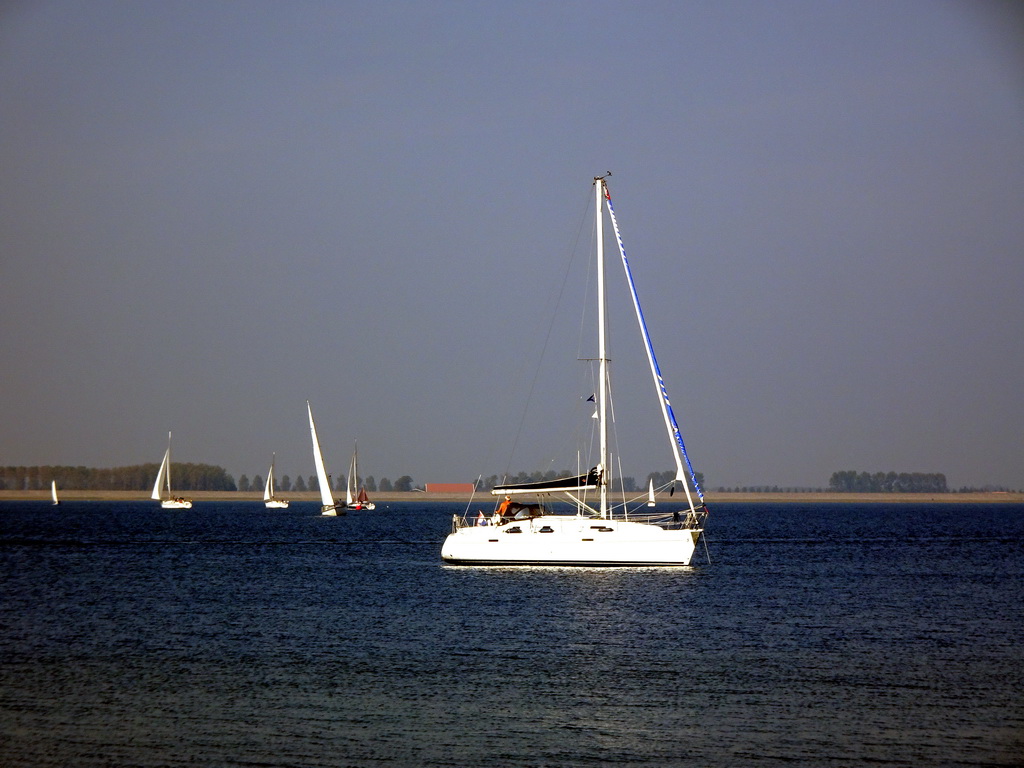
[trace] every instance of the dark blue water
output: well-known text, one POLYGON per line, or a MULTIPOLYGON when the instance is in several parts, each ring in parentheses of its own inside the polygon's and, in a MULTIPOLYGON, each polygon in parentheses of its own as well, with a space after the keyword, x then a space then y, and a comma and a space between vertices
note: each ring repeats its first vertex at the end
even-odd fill
POLYGON ((1009 505, 715 505, 709 523, 709 556, 690 569, 481 569, 441 565, 438 552, 456 506, 431 502, 323 519, 316 504, 294 504, 289 511, 267 511, 259 504, 206 503, 190 511, 163 511, 148 503, 0 503, 0 766, 604 766, 982 766, 1024 765, 1024 507, 1009 505))

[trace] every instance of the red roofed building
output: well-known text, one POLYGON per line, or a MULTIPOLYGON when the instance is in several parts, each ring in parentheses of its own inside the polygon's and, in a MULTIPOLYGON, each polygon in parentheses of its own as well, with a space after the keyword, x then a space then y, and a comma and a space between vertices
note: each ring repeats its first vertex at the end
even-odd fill
POLYGON ((428 493, 445 493, 449 494, 462 493, 472 493, 474 489, 474 483, 425 483, 425 491, 428 493))

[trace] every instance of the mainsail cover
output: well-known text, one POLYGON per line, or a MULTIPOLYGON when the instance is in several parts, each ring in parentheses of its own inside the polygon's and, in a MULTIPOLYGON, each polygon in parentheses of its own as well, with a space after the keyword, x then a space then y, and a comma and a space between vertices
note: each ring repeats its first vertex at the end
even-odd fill
POLYGON ((600 485, 602 473, 600 467, 593 467, 587 474, 545 481, 495 486, 491 491, 491 495, 503 495, 572 492, 597 489, 600 485))

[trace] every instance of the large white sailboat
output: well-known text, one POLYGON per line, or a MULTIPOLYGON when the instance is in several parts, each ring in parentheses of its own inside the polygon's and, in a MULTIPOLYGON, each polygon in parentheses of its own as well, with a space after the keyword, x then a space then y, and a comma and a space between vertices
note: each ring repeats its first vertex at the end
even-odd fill
MULTIPOLYGON (((585 474, 548 481, 494 486, 491 494, 505 498, 490 518, 453 515, 452 530, 442 545, 441 556, 446 563, 473 565, 669 566, 689 566, 707 515, 702 492, 691 465, 659 369, 640 306, 612 205, 606 176, 594 178, 595 235, 597 264, 598 390, 595 394, 600 462, 585 474), (688 506, 665 513, 631 512, 627 502, 613 505, 610 493, 608 433, 610 398, 606 341, 606 313, 604 263, 604 211, 614 231, 624 271, 660 404, 676 471, 672 486, 681 481, 688 506), (567 500, 575 513, 557 513, 549 506, 552 500, 567 500)), ((635 506, 640 509, 654 495, 645 493, 635 506)))
POLYGON ((346 485, 346 505, 349 509, 358 510, 375 510, 376 506, 369 498, 365 487, 359 484, 358 455, 357 445, 355 445, 350 463, 348 479, 346 485))
POLYGON ((312 441, 313 454, 321 499, 321 516, 336 516, 346 514, 344 506, 335 501, 332 494, 330 477, 326 471, 321 450, 309 401, 307 401, 307 408, 312 441))
POLYGON ((161 507, 167 509, 191 509, 193 500, 173 495, 171 488, 171 433, 168 432, 168 446, 159 469, 152 493, 151 498, 161 502, 161 507))
POLYGON ((273 454, 272 460, 265 485, 263 497, 266 509, 286 509, 289 505, 289 501, 284 499, 277 498, 275 494, 275 472, 276 454, 273 454))

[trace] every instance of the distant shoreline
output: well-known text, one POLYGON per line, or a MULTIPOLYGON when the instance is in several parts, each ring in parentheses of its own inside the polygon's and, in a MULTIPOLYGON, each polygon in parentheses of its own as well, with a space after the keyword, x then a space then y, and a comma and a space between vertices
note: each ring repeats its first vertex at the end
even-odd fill
MULTIPOLYGON (((1024 503, 1024 493, 1013 492, 937 493, 759 493, 722 492, 705 494, 705 500, 709 506, 719 503, 992 503, 1024 503)), ((98 491, 69 489, 59 491, 60 499, 68 501, 148 501, 150 497, 147 491, 98 491)), ((377 503, 404 502, 470 502, 471 495, 415 492, 380 492, 372 495, 372 500, 377 503)), ((256 502, 262 500, 262 492, 242 492, 180 491, 181 495, 199 502, 256 502)), ((49 489, 37 491, 0 490, 0 501, 31 500, 50 500, 49 489)), ((320 500, 317 492, 288 492, 281 495, 293 501, 314 502, 320 500)), ((494 497, 487 491, 476 494, 471 500, 485 508, 492 504, 494 497)), ((685 496, 678 494, 670 498, 667 494, 660 494, 657 500, 662 503, 685 504, 685 496)), ((638 500, 643 496, 634 494, 638 500)))

